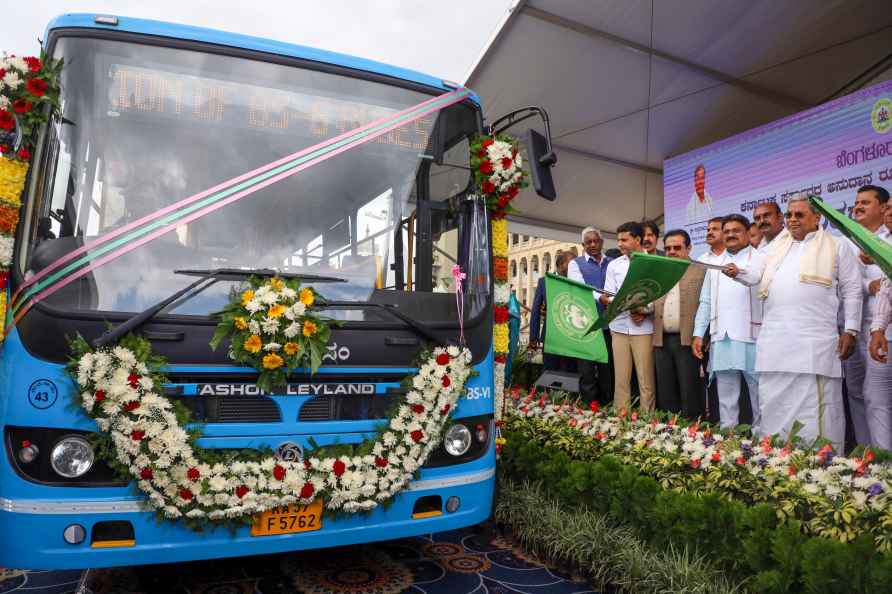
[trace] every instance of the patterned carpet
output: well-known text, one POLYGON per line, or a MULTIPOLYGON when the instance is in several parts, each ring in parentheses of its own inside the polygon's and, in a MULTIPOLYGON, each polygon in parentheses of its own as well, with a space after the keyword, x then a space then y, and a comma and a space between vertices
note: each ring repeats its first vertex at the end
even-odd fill
MULTIPOLYGON (((184 564, 98 570, 89 574, 89 586, 94 594, 330 594, 537 594, 595 594, 584 581, 549 568, 500 537, 488 543, 470 529, 376 544, 234 560, 199 562, 184 564)), ((0 594, 69 594, 77 587, 80 571, 25 572, 0 568, 0 594)))

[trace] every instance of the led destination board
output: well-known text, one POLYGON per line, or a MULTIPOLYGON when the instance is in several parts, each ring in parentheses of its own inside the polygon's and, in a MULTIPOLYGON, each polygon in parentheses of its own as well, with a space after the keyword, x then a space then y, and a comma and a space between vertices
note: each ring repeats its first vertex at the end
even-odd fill
MULTIPOLYGON (((275 89, 262 86, 188 75, 129 65, 112 64, 108 73, 112 81, 108 93, 108 115, 137 114, 154 115, 190 123, 200 123, 294 134, 322 139, 332 137, 394 113, 400 109, 319 95, 311 92, 275 89)), ((425 151, 435 116, 427 116, 376 138, 374 142, 416 151, 425 151)))

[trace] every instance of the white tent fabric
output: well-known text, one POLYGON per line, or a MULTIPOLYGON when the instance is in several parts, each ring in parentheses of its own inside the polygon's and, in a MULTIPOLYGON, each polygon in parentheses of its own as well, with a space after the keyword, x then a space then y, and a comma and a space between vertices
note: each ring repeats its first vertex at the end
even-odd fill
POLYGON ((558 160, 554 172, 558 195, 557 203, 546 202, 527 189, 515 202, 524 223, 539 226, 544 236, 577 231, 589 223, 610 231, 624 221, 660 217, 663 211, 662 160, 797 112, 892 77, 892 14, 888 0, 821 1, 799 0, 518 0, 468 75, 466 84, 480 95, 489 121, 511 110, 529 105, 540 105, 549 111, 558 160))

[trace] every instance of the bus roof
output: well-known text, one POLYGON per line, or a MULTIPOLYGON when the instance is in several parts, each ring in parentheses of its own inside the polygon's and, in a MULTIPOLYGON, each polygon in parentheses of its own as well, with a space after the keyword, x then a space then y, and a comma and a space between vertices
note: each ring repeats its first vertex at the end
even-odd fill
MULTIPOLYGON (((274 40, 181 24, 119 16, 114 16, 118 24, 97 23, 97 17, 110 17, 106 14, 70 13, 55 17, 47 26, 46 38, 53 29, 70 28, 85 28, 101 30, 123 31, 175 39, 181 39, 239 48, 340 66, 421 84, 443 91, 451 91, 455 86, 446 84, 442 79, 411 70, 357 57, 274 40)), ((471 94, 473 101, 479 104, 478 96, 471 94)))

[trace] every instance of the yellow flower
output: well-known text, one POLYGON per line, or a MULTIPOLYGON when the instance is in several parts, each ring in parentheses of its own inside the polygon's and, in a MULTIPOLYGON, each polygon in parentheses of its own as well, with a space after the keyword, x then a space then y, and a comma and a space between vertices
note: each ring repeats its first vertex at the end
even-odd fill
POLYGON ((509 330, 507 324, 496 324, 493 328, 494 349, 496 353, 507 353, 509 350, 509 330))
POLYGON ((499 219, 492 222, 492 235, 493 245, 492 249, 494 257, 508 257, 508 227, 506 219, 499 219))
POLYGON ((308 288, 305 288, 300 291, 299 297, 300 301, 304 306, 309 307, 313 305, 315 298, 312 290, 308 288))
POLYGON ((242 297, 241 302, 242 306, 246 306, 248 302, 252 300, 254 296, 254 291, 252 290, 247 290, 242 293, 242 297))
POLYGON ((269 353, 263 357, 263 367, 266 369, 276 369, 282 366, 284 362, 282 358, 278 355, 274 353, 269 353))
POLYGON ((296 354, 300 351, 300 344, 293 342, 289 342, 284 345, 283 350, 287 355, 292 356, 296 354))
POLYGON ((269 307, 268 314, 269 318, 277 318, 283 315, 287 310, 286 306, 279 304, 275 304, 269 307))
POLYGON ((0 199, 10 202, 16 205, 20 204, 20 198, 23 191, 29 167, 28 163, 0 157, 0 199))
POLYGON ((283 280, 276 278, 272 278, 268 283, 269 286, 277 291, 281 291, 285 286, 285 284, 283 280))
POLYGON ((251 335, 244 343, 244 349, 252 353, 259 353, 262 347, 262 343, 261 338, 257 335, 251 335))
POLYGON ((317 327, 315 323, 308 320, 304 322, 302 332, 305 337, 310 337, 317 331, 317 327))
POLYGON ((237 317, 235 318, 234 319, 234 323, 235 327, 239 330, 245 330, 248 326, 247 322, 244 317, 237 317))

